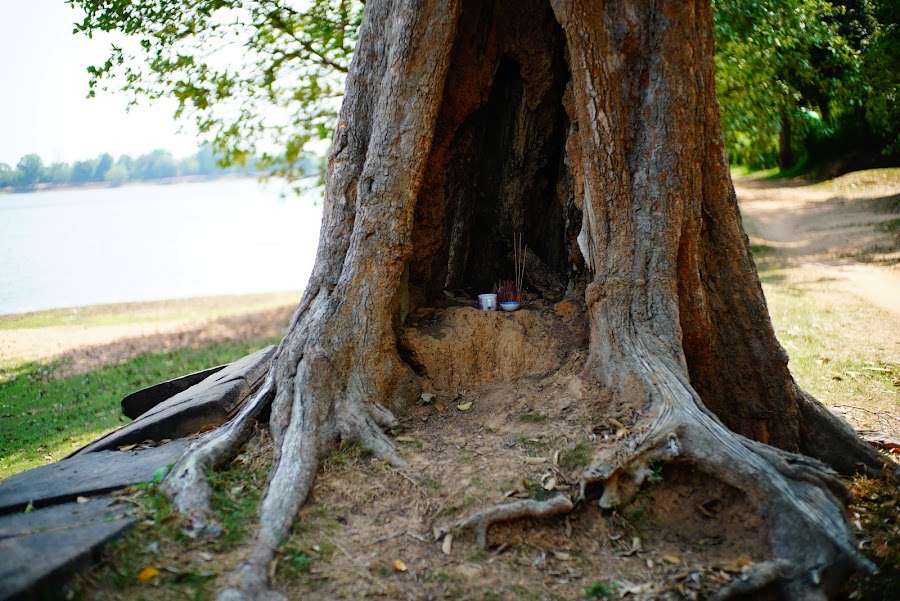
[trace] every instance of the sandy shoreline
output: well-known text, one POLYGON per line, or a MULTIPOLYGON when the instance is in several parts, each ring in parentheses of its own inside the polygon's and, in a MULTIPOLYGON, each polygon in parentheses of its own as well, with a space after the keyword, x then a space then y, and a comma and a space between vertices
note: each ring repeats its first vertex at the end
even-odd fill
POLYGON ((248 340, 276 336, 282 333, 299 299, 299 292, 253 295, 214 297, 84 307, 33 313, 0 316, 0 378, 8 367, 25 362, 45 362, 61 360, 62 366, 54 371, 56 378, 85 373, 109 364, 124 361, 145 353, 184 347, 199 347, 219 342, 248 340))

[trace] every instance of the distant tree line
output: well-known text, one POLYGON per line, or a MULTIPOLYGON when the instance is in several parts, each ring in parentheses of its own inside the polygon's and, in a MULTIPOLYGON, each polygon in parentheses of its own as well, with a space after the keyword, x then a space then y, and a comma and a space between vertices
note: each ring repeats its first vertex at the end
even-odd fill
POLYGON ((784 170, 801 166, 830 166, 838 172, 870 166, 900 164, 900 0, 712 0, 715 11, 717 90, 730 162, 757 168, 779 167, 784 170))
POLYGON ((221 167, 211 145, 203 145, 194 155, 177 161, 169 151, 158 149, 135 158, 129 155, 123 155, 116 159, 106 152, 91 160, 76 161, 72 163, 57 162, 47 165, 38 154, 28 154, 22 157, 14 167, 0 162, 0 188, 11 188, 15 190, 31 190, 42 184, 71 185, 75 186, 96 183, 106 183, 116 186, 129 182, 168 179, 181 176, 196 176, 213 177, 227 174, 256 173, 256 161, 246 161, 243 166, 221 167))

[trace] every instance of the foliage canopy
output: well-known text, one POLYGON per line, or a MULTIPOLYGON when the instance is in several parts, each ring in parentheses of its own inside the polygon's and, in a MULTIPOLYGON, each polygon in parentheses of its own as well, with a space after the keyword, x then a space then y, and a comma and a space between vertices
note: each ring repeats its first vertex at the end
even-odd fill
POLYGON ((311 0, 303 3, 286 0, 198 0, 194 1, 126 0, 69 0, 73 6, 83 9, 85 17, 75 30, 90 36, 97 32, 118 32, 106 63, 89 67, 91 94, 108 88, 112 80, 135 101, 172 96, 178 101, 176 117, 193 118, 201 134, 211 139, 217 155, 227 164, 243 164, 251 155, 262 157, 262 166, 293 179, 303 173, 303 151, 310 141, 330 138, 364 5, 356 0, 311 0))
POLYGON ((778 155, 778 132, 787 127, 795 154, 812 162, 863 149, 883 150, 887 154, 900 151, 900 2, 890 0, 713 0, 717 43, 717 93, 721 108, 724 128, 731 162, 757 167, 772 167, 778 155))
MULTIPOLYGON (((68 0, 86 14, 75 30, 90 36, 97 32, 119 33, 104 64, 89 67, 91 94, 114 85, 131 95, 132 102, 171 96, 179 103, 176 116, 193 119, 202 135, 212 141, 217 155, 225 164, 241 164, 251 156, 262 156, 262 166, 291 179, 303 174, 305 152, 318 140, 330 139, 365 4, 358 0, 68 0)), ((874 148, 889 153, 900 152, 900 0, 713 0, 717 43, 717 91, 721 105, 723 125, 732 162, 758 168, 773 166, 778 156, 779 131, 787 127, 795 155, 813 161, 827 157, 822 149, 874 148)))

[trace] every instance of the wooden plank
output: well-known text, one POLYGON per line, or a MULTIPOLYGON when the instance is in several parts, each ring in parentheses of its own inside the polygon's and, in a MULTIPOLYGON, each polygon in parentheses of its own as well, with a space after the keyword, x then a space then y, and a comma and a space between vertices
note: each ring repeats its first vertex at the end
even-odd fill
POLYGON ((187 441, 180 440, 156 447, 126 452, 116 451, 104 451, 77 456, 14 475, 0 483, 0 514, 22 511, 30 502, 37 508, 74 500, 79 496, 92 497, 133 484, 152 481, 154 473, 158 468, 174 463, 183 453, 187 446, 187 441))
POLYGON ((275 346, 269 346, 236 361, 210 375, 201 382, 161 402, 132 422, 74 452, 71 457, 103 450, 113 450, 120 447, 149 440, 156 441, 178 438, 220 426, 236 413, 253 391, 259 387, 269 368, 275 350, 275 346))
POLYGON ((80 513, 84 506, 76 503, 9 517, 31 516, 29 520, 36 524, 45 519, 50 523, 55 523, 56 527, 0 539, 0 556, 3 560, 0 564, 0 601, 40 598, 52 592, 59 582, 75 570, 84 568, 92 562, 94 551, 138 522, 135 518, 115 514, 109 515, 109 507, 102 507, 94 519, 86 519, 80 513), (69 515, 69 520, 65 522, 65 514, 69 515))
POLYGON ((141 389, 130 394, 123 398, 121 402, 122 413, 131 419, 136 419, 162 402, 201 382, 213 374, 228 366, 228 363, 189 374, 141 389))

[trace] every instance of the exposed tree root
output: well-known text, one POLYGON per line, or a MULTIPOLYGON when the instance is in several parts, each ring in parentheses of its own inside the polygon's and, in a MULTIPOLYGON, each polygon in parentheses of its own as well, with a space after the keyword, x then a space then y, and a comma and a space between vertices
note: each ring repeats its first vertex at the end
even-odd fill
POLYGON ((248 557, 230 577, 230 586, 218 599, 229 601, 244 599, 274 600, 284 598, 269 588, 270 568, 280 543, 287 534, 294 519, 311 491, 322 460, 340 440, 354 440, 380 458, 397 465, 403 464, 391 442, 381 429, 381 425, 392 427, 398 423, 392 413, 370 401, 345 397, 339 402, 320 394, 315 372, 322 373, 322 366, 311 367, 312 360, 302 360, 293 379, 294 402, 290 407, 290 419, 280 439, 276 462, 264 496, 259 507, 260 523, 254 548, 248 557))
POLYGON ((781 560, 763 562, 753 565, 744 573, 738 576, 734 580, 711 596, 709 601, 725 601, 743 595, 747 595, 764 589, 789 576, 792 567, 789 562, 781 560))
POLYGON ((191 519, 194 532, 198 533, 208 529, 215 533, 217 527, 209 522, 211 488, 206 479, 206 472, 222 465, 234 457, 250 436, 253 426, 261 412, 271 400, 274 384, 274 367, 278 354, 277 352, 263 384, 232 420, 193 443, 175 464, 160 486, 180 514, 191 519))
POLYGON ((689 384, 663 363, 648 369, 644 376, 651 406, 642 413, 648 417, 631 427, 631 433, 613 446, 601 448, 581 479, 581 495, 589 484, 603 484, 603 494, 598 504, 606 509, 620 507, 631 502, 651 469, 651 463, 677 460, 689 463, 710 475, 745 492, 767 524, 772 560, 738 583, 723 589, 721 598, 760 590, 773 585, 778 586, 787 599, 823 599, 846 579, 851 570, 871 574, 875 567, 858 552, 844 510, 847 494, 834 471, 816 460, 779 450, 745 438, 730 431, 706 409, 689 384))
POLYGON ((544 501, 530 500, 521 500, 510 503, 496 505, 485 509, 464 518, 448 529, 443 529, 444 533, 472 528, 475 530, 476 541, 480 548, 487 547, 487 530, 491 525, 501 522, 527 518, 544 518, 570 512, 575 506, 567 496, 560 494, 544 501))

